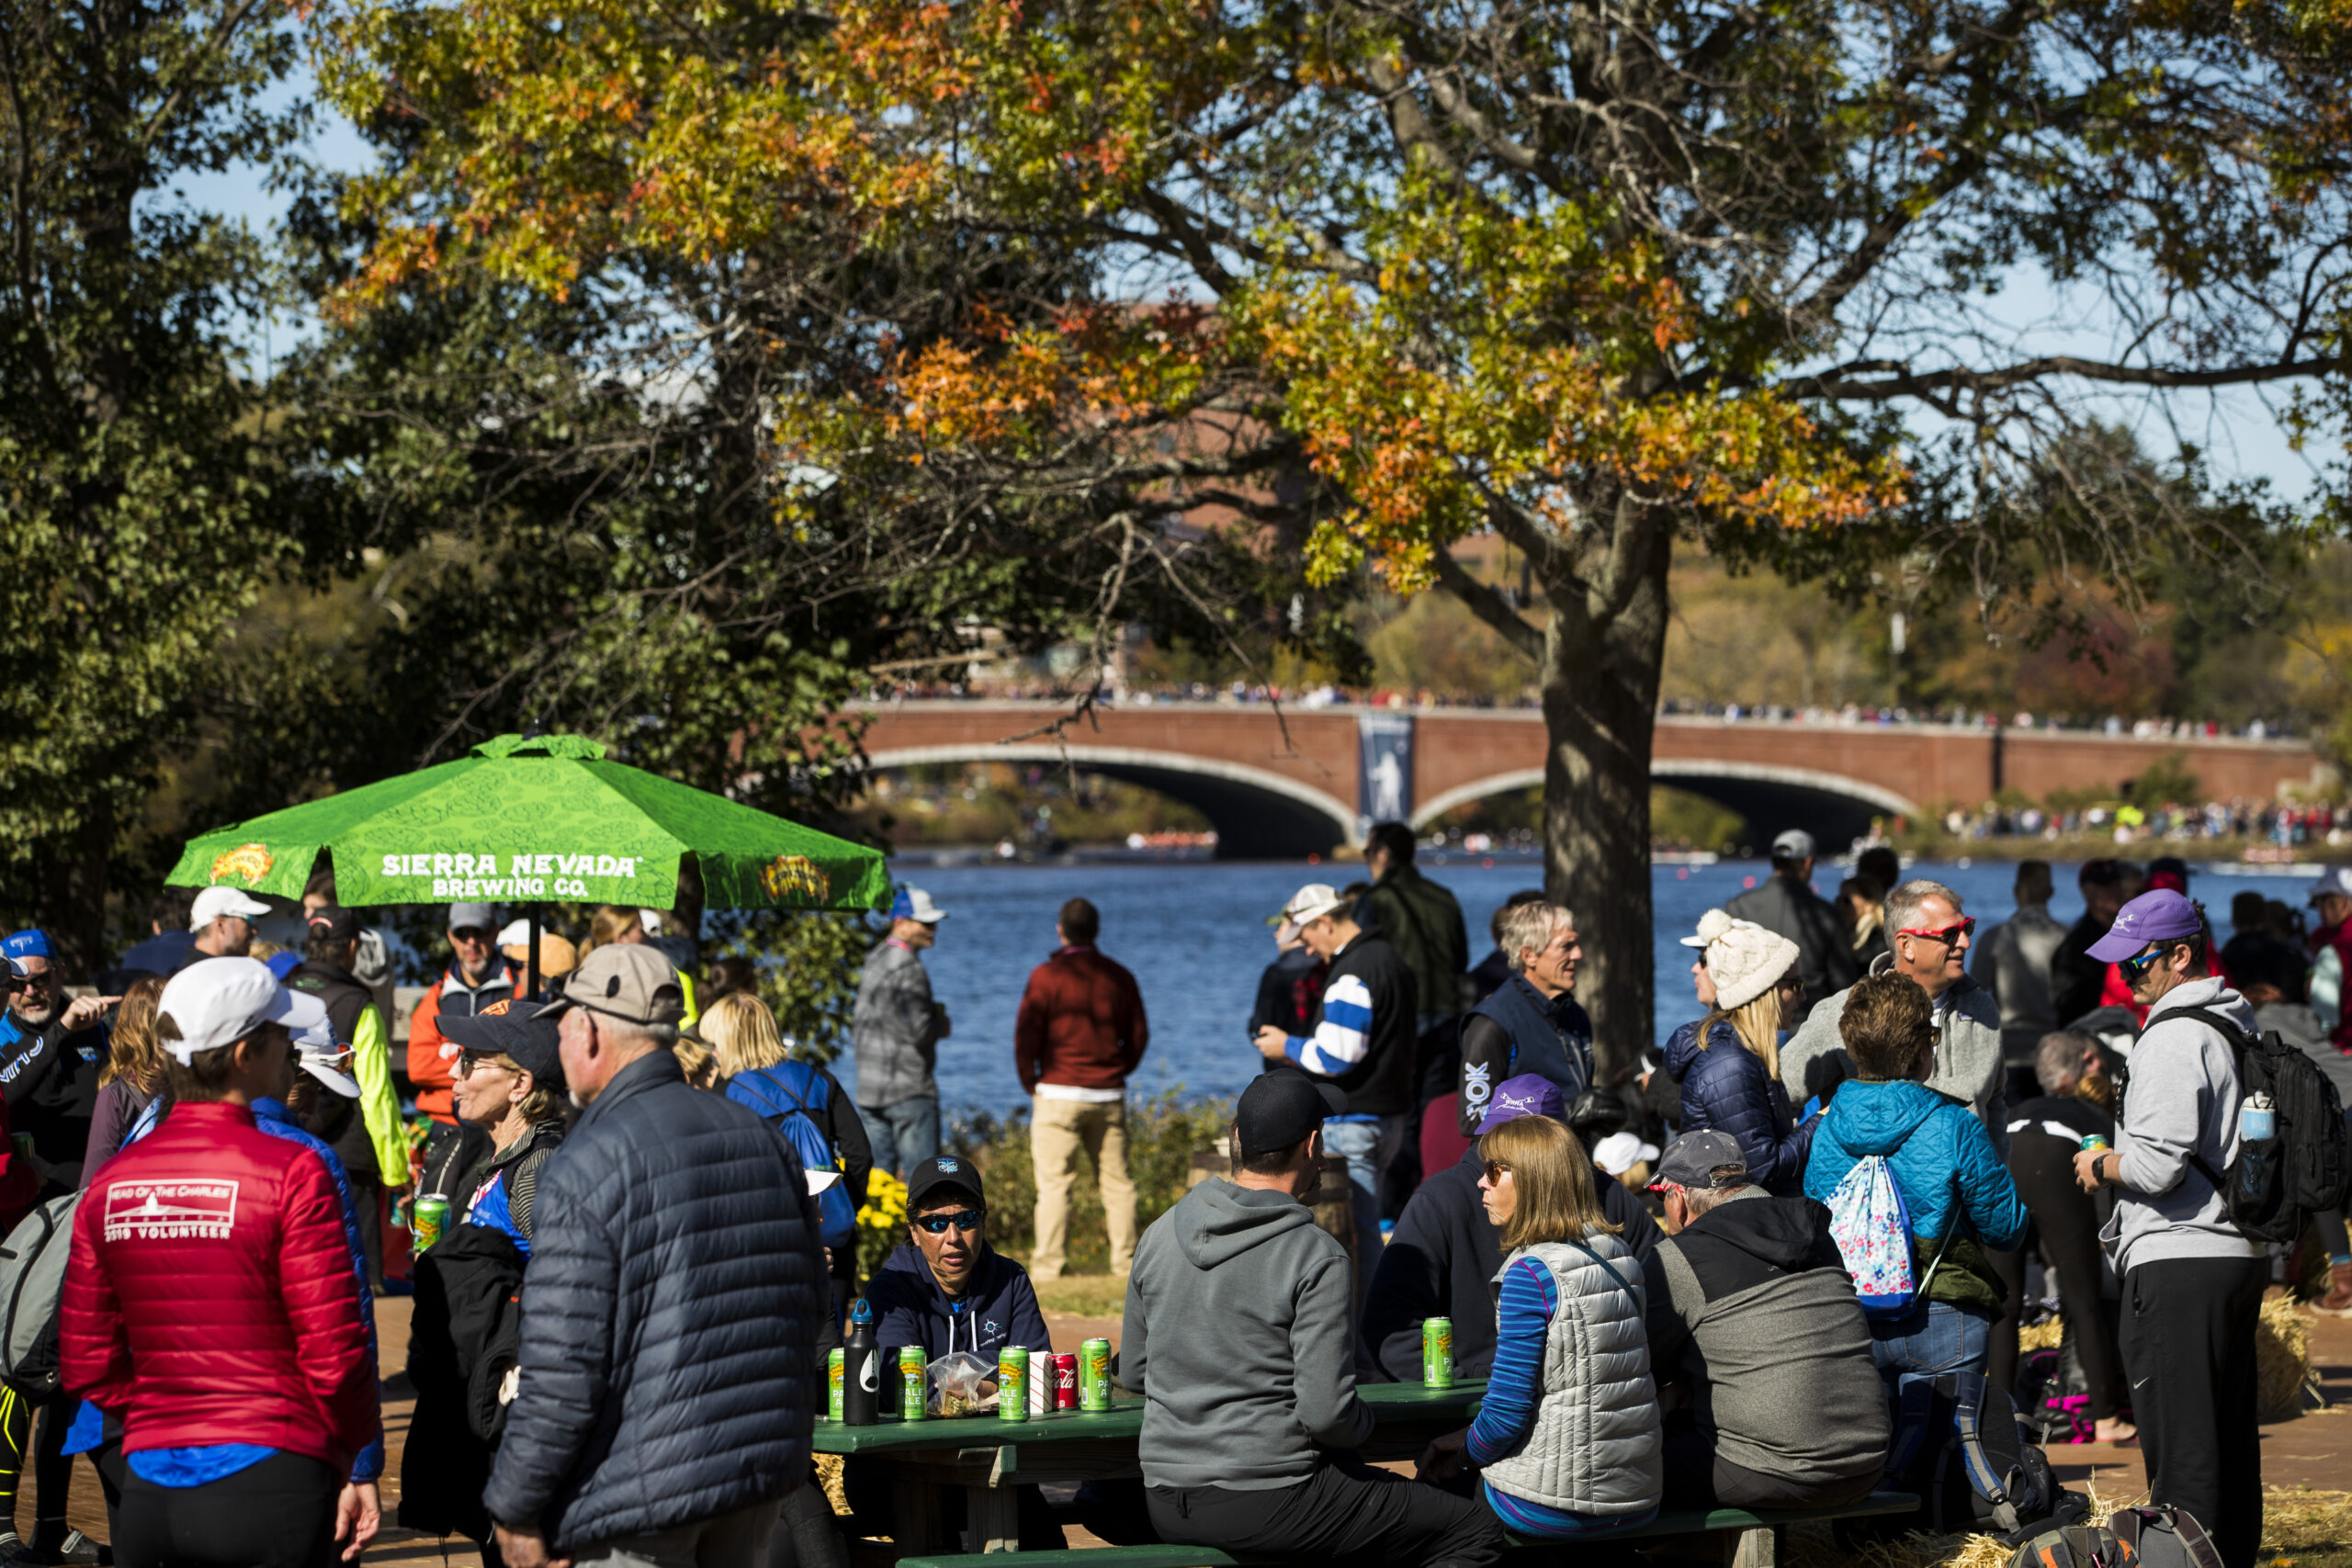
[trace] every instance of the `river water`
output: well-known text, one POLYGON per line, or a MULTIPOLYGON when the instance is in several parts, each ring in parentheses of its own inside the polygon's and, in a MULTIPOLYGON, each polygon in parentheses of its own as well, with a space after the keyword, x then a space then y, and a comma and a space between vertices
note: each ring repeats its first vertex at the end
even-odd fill
MULTIPOLYGON (((1266 919, 1306 881, 1349 881, 1356 867, 1204 861, 1023 865, 971 864, 899 868, 895 874, 922 887, 951 913, 926 960, 936 996, 950 1010, 955 1032, 940 1047, 937 1073, 944 1108, 1004 1111, 1024 1103, 1012 1063, 1011 1032, 1026 976, 1053 950, 1056 911, 1071 896, 1090 897, 1102 913, 1101 948, 1136 974, 1150 1024, 1150 1047, 1130 1087, 1139 1094, 1236 1095, 1257 1071, 1260 1059, 1245 1035, 1259 974, 1275 954, 1266 919)), ((1677 943, 1704 912, 1770 874, 1765 862, 1723 862, 1708 866, 1657 865, 1653 868, 1659 1033, 1699 1015, 1688 973, 1692 953, 1677 943)), ((1468 924, 1474 961, 1489 950, 1487 921, 1510 893, 1542 884, 1540 865, 1531 858, 1480 860, 1423 854, 1423 871, 1456 894, 1468 924)), ((1984 860, 1972 864, 1920 863, 1906 870, 1952 886, 1984 926, 2012 912, 2013 864, 1984 860)), ((2310 891, 2308 875, 2199 875, 2191 886, 2225 937, 2230 895, 2247 888, 2301 906, 2310 891)), ((2059 865, 2053 915, 2070 924, 2083 910, 2071 865, 2059 865)), ((1578 925, 1588 942, 1607 925, 1608 911, 1577 908, 1578 925)), ((1824 868, 1815 886, 1832 894, 1838 874, 1824 868)))

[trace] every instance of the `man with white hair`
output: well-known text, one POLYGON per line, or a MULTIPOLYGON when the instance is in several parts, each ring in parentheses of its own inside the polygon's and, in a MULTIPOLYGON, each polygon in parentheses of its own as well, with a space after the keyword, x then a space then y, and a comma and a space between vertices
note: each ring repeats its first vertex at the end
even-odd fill
POLYGON ((1484 1119, 1495 1087, 1512 1077, 1532 1074, 1556 1086, 1565 1103, 1571 1105, 1593 1080, 1591 1027, 1588 1014, 1572 996, 1582 951, 1572 913, 1551 902, 1532 902, 1504 908, 1497 917, 1498 942, 1511 972, 1509 979, 1473 1008, 1463 1027, 1459 1126, 1464 1137, 1475 1136, 1484 1119))
MULTIPOLYGON (((1925 1080, 1928 1088, 1972 1106, 2003 1156, 2007 1148, 2006 1095, 1999 1004, 1965 972, 1976 922, 1964 915, 1959 894, 1932 880, 1916 879, 1899 885, 1887 897, 1885 923, 1889 952, 1873 962, 1871 973, 1891 969, 1910 978, 1928 994, 1938 1035, 1933 1073, 1925 1080)), ((1838 1028, 1848 991, 1842 991, 1816 1004, 1781 1054, 1781 1074, 1792 1101, 1800 1106, 1816 1095, 1826 1100, 1854 1069, 1840 1043, 1838 1028)))

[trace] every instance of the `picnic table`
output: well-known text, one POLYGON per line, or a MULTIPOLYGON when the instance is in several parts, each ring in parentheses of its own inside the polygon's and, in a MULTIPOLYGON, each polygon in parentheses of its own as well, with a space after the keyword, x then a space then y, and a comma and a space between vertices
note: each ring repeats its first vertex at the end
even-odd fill
MULTIPOLYGON (((1015 1485, 1140 1478, 1137 1449, 1145 1401, 1121 1396, 1104 1412, 1061 1412, 1001 1422, 994 1415, 910 1421, 887 1414, 874 1426, 854 1427, 820 1417, 814 1429, 816 1452, 854 1457, 879 1466, 888 1476, 896 1557, 956 1551, 957 1543, 944 1539, 940 1500, 950 1488, 961 1488, 967 1500, 966 1520, 976 1551, 1017 1551, 1015 1485)), ((1412 1384, 1363 1384, 1357 1391, 1374 1415, 1374 1433, 1361 1451, 1368 1461, 1416 1459, 1433 1437, 1460 1428, 1474 1417, 1486 1383, 1464 1382, 1441 1391, 1412 1384)))

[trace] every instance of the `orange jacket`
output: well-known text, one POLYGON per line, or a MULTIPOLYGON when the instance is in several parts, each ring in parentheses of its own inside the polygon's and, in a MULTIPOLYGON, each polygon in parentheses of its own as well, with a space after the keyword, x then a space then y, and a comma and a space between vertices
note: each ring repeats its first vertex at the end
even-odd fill
POLYGON ((1130 972, 1088 945, 1064 948, 1033 971, 1018 1012, 1015 1028, 1015 1064, 1024 1092, 1034 1092, 1039 1081, 1088 1089, 1117 1089, 1137 1066, 1148 1045, 1148 1025, 1138 988, 1130 972))
POLYGON ((493 1002, 511 998, 520 988, 516 970, 502 958, 495 972, 480 985, 468 987, 460 971, 451 966, 426 992, 411 1017, 408 1047, 408 1075, 413 1089, 417 1110, 435 1121, 454 1126, 452 1057, 445 1060, 440 1052, 446 1041, 438 1023, 445 1010, 456 1016, 471 1016, 493 1002))

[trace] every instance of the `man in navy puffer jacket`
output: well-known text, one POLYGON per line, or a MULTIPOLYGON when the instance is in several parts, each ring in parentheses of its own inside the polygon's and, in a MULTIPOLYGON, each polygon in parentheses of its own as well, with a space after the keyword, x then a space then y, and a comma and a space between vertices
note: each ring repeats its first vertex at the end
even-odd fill
POLYGON ((694 1561, 705 1568, 751 1568, 764 1562, 780 1498, 808 1477, 818 1371, 812 1349, 828 1295, 819 1223, 803 1168, 788 1140, 743 1106, 689 1088, 670 1049, 684 997, 674 969, 652 946, 619 944, 599 949, 573 974, 560 1002, 562 1068, 582 1118, 537 1179, 534 1245, 524 1283, 519 1381, 484 1501, 508 1568, 539 1568, 553 1558, 615 1564, 694 1561))

